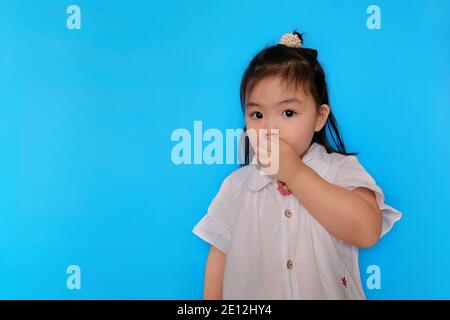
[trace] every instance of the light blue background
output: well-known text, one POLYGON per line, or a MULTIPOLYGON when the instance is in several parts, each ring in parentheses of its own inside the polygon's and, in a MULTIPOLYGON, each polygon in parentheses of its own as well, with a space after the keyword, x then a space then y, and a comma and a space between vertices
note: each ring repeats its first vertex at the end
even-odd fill
POLYGON ((162 2, 136 1, 43 1, 2 0, 0 9, 0 298, 81 299, 196 299, 202 297, 205 260, 209 246, 190 231, 205 213, 221 182, 237 165, 174 165, 171 161, 171 132, 177 128, 193 129, 194 120, 203 120, 203 128, 241 128, 243 123, 238 94, 240 78, 251 57, 264 46, 276 43, 281 35, 294 29, 304 32, 305 46, 317 48, 328 79, 332 107, 341 127, 348 150, 361 152, 359 159, 385 191, 387 203, 403 212, 403 219, 373 248, 360 251, 360 263, 363 285, 367 277, 365 267, 375 264, 382 268, 382 290, 366 290, 367 298, 450 298, 450 102, 449 87, 450 69, 450 0, 382 1, 223 1, 201 0, 162 2), (82 274, 82 290, 66 289, 66 267, 72 264, 80 265, 82 274), (80 5, 82 13, 82 30, 68 30, 66 8, 71 4, 80 5), (382 30, 368 30, 366 8, 372 4, 380 5, 382 30))

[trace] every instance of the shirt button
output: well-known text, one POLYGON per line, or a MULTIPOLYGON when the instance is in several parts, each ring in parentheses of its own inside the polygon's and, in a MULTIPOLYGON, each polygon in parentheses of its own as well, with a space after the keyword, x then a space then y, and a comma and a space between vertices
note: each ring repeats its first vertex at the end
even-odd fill
POLYGON ((285 213, 286 217, 290 218, 292 215, 292 211, 288 209, 286 209, 284 213, 285 213))
POLYGON ((289 260, 288 259, 287 264, 288 269, 292 269, 293 268, 293 264, 292 260, 289 260))

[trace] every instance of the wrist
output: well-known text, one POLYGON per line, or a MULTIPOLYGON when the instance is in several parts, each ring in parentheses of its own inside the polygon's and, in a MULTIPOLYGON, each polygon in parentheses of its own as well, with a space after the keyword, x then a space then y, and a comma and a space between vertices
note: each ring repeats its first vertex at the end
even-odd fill
POLYGON ((302 174, 306 165, 301 161, 299 161, 293 168, 291 171, 291 173, 286 177, 286 181, 284 181, 288 186, 290 185, 299 178, 302 174))

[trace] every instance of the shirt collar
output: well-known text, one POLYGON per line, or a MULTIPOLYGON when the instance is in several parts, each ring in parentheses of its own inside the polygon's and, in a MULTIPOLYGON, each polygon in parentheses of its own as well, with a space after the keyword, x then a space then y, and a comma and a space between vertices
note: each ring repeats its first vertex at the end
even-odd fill
MULTIPOLYGON (((263 174, 258 168, 256 164, 252 164, 255 155, 254 155, 249 165, 251 167, 247 179, 247 186, 250 191, 257 191, 261 189, 267 185, 275 180, 268 175, 263 174)), ((323 146, 315 142, 313 142, 310 146, 307 152, 302 160, 305 164, 310 162, 318 152, 322 151, 324 148, 323 146)))

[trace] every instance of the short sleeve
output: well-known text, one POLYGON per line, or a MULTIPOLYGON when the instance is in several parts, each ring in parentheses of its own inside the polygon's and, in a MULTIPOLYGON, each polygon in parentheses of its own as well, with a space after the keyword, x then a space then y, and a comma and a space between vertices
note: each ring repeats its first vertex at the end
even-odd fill
POLYGON ((337 166, 334 184, 341 186, 351 191, 359 187, 365 187, 373 191, 374 191, 378 205, 382 213, 383 217, 382 231, 380 238, 384 236, 393 227, 394 223, 401 219, 402 213, 394 208, 385 203, 385 197, 383 191, 376 183, 376 182, 364 168, 355 156, 352 155, 344 157, 346 158, 337 166))
POLYGON ((201 238, 222 251, 227 254, 228 250, 228 246, 231 238, 230 221, 230 216, 231 212, 230 207, 231 180, 229 175, 228 177, 224 179, 218 192, 209 205, 207 212, 193 228, 192 232, 201 238))

